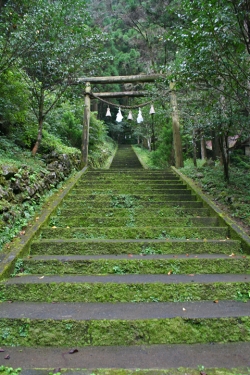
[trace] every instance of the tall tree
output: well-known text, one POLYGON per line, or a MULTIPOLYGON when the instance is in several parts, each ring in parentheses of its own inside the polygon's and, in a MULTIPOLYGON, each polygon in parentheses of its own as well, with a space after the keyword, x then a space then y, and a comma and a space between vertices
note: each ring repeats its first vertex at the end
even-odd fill
POLYGON ((102 60, 103 56, 101 52, 103 37, 102 33, 89 25, 89 15, 86 9, 86 5, 84 0, 56 0, 52 2, 49 0, 38 0, 34 6, 24 15, 22 24, 20 28, 22 40, 26 42, 27 48, 25 55, 22 56, 22 70, 30 88, 31 96, 31 105, 38 122, 38 131, 37 140, 32 152, 35 155, 39 147, 42 137, 43 122, 46 116, 49 112, 57 103, 76 77, 80 75, 93 73, 95 64, 99 64, 102 60))
POLYGON ((0 75, 6 71, 14 65, 18 60, 22 56, 26 53, 30 46, 27 40, 24 40, 22 36, 22 27, 23 19, 24 15, 28 10, 34 4, 33 0, 30 1, 26 0, 2 0, 0 3, 0 75))
MULTIPOLYGON (((225 177, 228 181, 228 158, 229 150, 227 138, 231 135, 242 133, 242 129, 248 121, 247 117, 240 123, 244 126, 239 127, 239 122, 231 121, 237 117, 247 115, 250 109, 249 102, 249 59, 247 48, 246 26, 248 13, 245 6, 247 2, 242 0, 240 8, 235 1, 227 0, 192 1, 184 0, 182 2, 176 1, 174 11, 179 16, 179 25, 170 32, 167 37, 178 46, 175 62, 171 67, 173 77, 178 83, 178 87, 184 91, 188 88, 193 91, 199 92, 206 91, 216 100, 217 104, 210 105, 210 110, 214 112, 214 116, 210 115, 210 120, 213 116, 211 130, 215 131, 219 143, 224 167, 225 177)), ((204 107, 199 112, 204 113, 204 107)), ((208 98, 208 103, 212 101, 208 98)))

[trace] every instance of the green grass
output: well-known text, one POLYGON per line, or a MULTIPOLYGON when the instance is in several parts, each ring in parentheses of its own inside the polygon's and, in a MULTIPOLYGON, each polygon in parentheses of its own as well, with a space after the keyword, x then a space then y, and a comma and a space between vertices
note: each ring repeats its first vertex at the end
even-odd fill
POLYGON ((145 169, 158 169, 160 168, 154 165, 151 159, 151 155, 149 150, 139 147, 141 146, 134 145, 133 148, 137 155, 141 163, 145 169))

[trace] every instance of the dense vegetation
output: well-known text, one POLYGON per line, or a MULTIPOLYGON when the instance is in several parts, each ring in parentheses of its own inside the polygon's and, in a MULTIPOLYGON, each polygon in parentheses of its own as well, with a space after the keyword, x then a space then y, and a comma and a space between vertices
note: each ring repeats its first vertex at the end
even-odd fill
MULTIPOLYGON (((194 178, 200 171, 196 169, 197 159, 213 159, 215 167, 201 170, 205 177, 204 188, 217 193, 220 200, 233 200, 231 205, 236 207, 234 215, 244 219, 241 206, 244 202, 233 197, 227 191, 236 181, 237 191, 241 180, 247 190, 246 179, 237 177, 240 170, 244 174, 249 168, 249 156, 243 155, 249 151, 249 100, 250 8, 249 1, 225 0, 162 0, 158 1, 122 0, 105 1, 95 0, 16 0, 0 0, 0 164, 20 167, 30 163, 34 170, 46 167, 44 156, 56 150, 57 154, 79 153, 82 141, 83 93, 84 87, 74 84, 78 77, 161 73, 164 77, 153 84, 93 85, 92 91, 148 91, 148 98, 121 98, 98 102, 98 115, 92 115, 90 133, 90 166, 99 167, 113 151, 114 141, 136 143, 149 151, 152 166, 162 168, 175 164, 181 168, 183 160, 192 158, 195 168, 189 173, 194 178), (127 120, 128 110, 122 107, 123 121, 118 124, 116 117, 118 106, 138 106, 133 112, 133 121, 127 120), (209 184, 211 170, 216 176, 219 169, 220 190, 209 184), (142 109, 143 122, 136 121, 139 106, 149 101, 142 109), (149 114, 150 103, 154 103, 156 114, 149 114), (109 103, 112 117, 104 117, 109 103), (176 132, 180 132, 182 145, 176 141, 176 132), (36 158, 30 158, 31 151, 36 158)), ((1 227, 6 232, 13 221, 3 220, 1 227)), ((9 211, 1 204, 1 214, 9 211)))

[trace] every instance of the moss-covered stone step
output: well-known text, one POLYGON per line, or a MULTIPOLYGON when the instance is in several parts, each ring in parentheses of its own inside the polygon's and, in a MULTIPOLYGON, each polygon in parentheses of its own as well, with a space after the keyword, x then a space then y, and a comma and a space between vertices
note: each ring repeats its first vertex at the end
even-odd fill
POLYGON ((137 202, 133 199, 127 198, 121 199, 116 197, 109 201, 91 200, 81 200, 77 199, 73 200, 68 200, 64 199, 63 204, 62 202, 61 208, 65 209, 66 208, 72 208, 74 201, 74 207, 77 207, 78 210, 82 207, 86 209, 93 208, 136 208, 167 208, 172 207, 175 209, 194 208, 192 209, 199 208, 203 208, 203 203, 200 201, 187 201, 189 200, 183 201, 179 200, 173 201, 148 201, 144 202, 144 201, 137 202))
POLYGON ((228 227, 211 227, 207 228, 201 227, 168 227, 164 226, 162 227, 116 227, 108 228, 102 227, 58 228, 57 227, 53 228, 46 227, 42 229, 41 236, 42 239, 76 238, 81 239, 99 238, 108 239, 164 239, 162 238, 171 239, 204 239, 205 241, 208 239, 219 239, 223 240, 228 238, 228 227))
POLYGON ((56 274, 67 274, 92 275, 97 274, 101 275, 112 274, 173 274, 206 274, 229 273, 233 274, 242 273, 250 273, 250 257, 231 256, 212 254, 204 254, 192 256, 181 255, 175 256, 160 254, 162 255, 149 255, 145 256, 135 255, 111 255, 95 256, 73 255, 65 256, 67 255, 36 256, 27 259, 23 259, 22 266, 22 271, 31 274, 51 275, 56 274))
POLYGON ((69 347, 82 346, 132 345, 173 344, 191 344, 198 343, 250 341, 250 303, 243 303, 235 301, 222 301, 218 303, 203 301, 201 302, 161 303, 118 303, 112 304, 54 303, 27 303, 15 302, 11 304, 3 302, 1 306, 0 317, 0 335, 3 345, 44 346, 65 346, 69 347))
POLYGON ((96 207, 89 210, 84 210, 78 207, 71 207, 65 208, 61 207, 54 213, 58 216, 70 216, 74 215, 76 216, 80 215, 83 217, 115 217, 119 216, 126 217, 130 217, 132 212, 134 216, 139 217, 141 216, 154 218, 155 217, 166 217, 170 216, 175 217, 184 217, 182 216, 191 217, 196 216, 202 217, 206 217, 210 216, 209 210, 205 208, 197 208, 185 207, 181 208, 167 207, 157 208, 153 207, 135 208, 127 209, 129 208, 115 207, 111 208, 99 207, 101 208, 96 207))
POLYGON ((232 240, 188 240, 134 240, 102 240, 60 239, 45 239, 38 241, 33 241, 30 250, 31 255, 45 254, 49 255, 72 254, 83 254, 87 255, 110 254, 164 254, 171 253, 176 255, 181 254, 219 253, 228 255, 235 254, 241 255, 241 248, 240 241, 232 240))
POLYGON ((68 226, 72 227, 76 226, 78 227, 82 226, 86 227, 91 226, 114 227, 119 226, 149 226, 153 224, 155 226, 190 226, 201 227, 218 226, 219 222, 217 218, 213 217, 198 217, 191 218, 179 217, 163 217, 137 216, 130 212, 130 215, 127 217, 91 217, 73 216, 69 215, 65 216, 52 216, 50 222, 50 226, 64 227, 68 226))
POLYGON ((92 188, 94 189, 95 187, 100 188, 118 188, 124 186, 130 186, 145 188, 149 187, 154 188, 163 188, 163 187, 171 189, 177 188, 178 189, 186 189, 187 185, 183 184, 181 181, 171 180, 168 181, 164 180, 143 180, 143 181, 131 179, 125 179, 121 180, 119 179, 116 181, 109 180, 101 181, 90 181, 86 179, 87 180, 82 180, 75 185, 75 188, 92 188))
POLYGON ((182 190, 187 189, 187 186, 180 182, 169 181, 169 183, 165 181, 159 181, 157 182, 149 180, 141 182, 142 181, 127 180, 122 182, 119 180, 116 182, 112 181, 98 182, 96 181, 90 182, 86 180, 79 183, 75 185, 75 189, 90 189, 94 190, 99 189, 118 189, 131 188, 129 189, 135 188, 136 190, 141 189, 182 189, 182 190))
POLYGON ((81 195, 77 195, 72 193, 68 194, 64 201, 75 201, 77 205, 78 200, 84 200, 88 202, 98 201, 99 202, 105 201, 106 203, 113 202, 114 205, 122 202, 126 203, 125 199, 130 201, 132 206, 135 205, 135 206, 141 202, 175 202, 177 205, 179 201, 196 201, 196 196, 192 195, 188 192, 185 192, 181 194, 160 194, 156 195, 148 194, 139 194, 141 195, 132 194, 126 197, 115 195, 103 192, 99 194, 92 193, 94 194, 82 193, 81 195))
POLYGON ((148 187, 148 188, 141 190, 139 188, 135 188, 127 186, 121 186, 120 188, 114 187, 112 189, 100 188, 93 189, 81 188, 77 188, 73 189, 69 194, 69 196, 77 195, 81 196, 90 195, 99 195, 105 194, 109 195, 110 194, 114 195, 121 194, 129 194, 133 193, 133 195, 142 195, 140 194, 147 195, 174 195, 184 194, 186 195, 190 194, 191 196, 191 190, 185 189, 171 189, 159 188, 157 189, 148 187))
POLYGON ((142 168, 138 168, 137 170, 132 170, 128 168, 121 168, 120 171, 114 171, 110 169, 100 169, 88 170, 90 171, 86 172, 92 176, 97 176, 101 175, 102 176, 115 175, 118 177, 125 175, 138 176, 136 175, 151 176, 172 176, 176 177, 176 176, 171 169, 167 170, 146 170, 142 168))
POLYGON ((78 181, 78 185, 81 181, 85 182, 86 180, 91 182, 93 181, 97 182, 108 181, 113 181, 117 184, 117 181, 123 182, 132 181, 153 181, 157 182, 160 181, 164 181, 169 183, 174 182, 179 182, 180 178, 177 176, 173 174, 162 174, 154 175, 146 173, 146 174, 137 173, 133 174, 128 173, 124 173, 116 174, 118 173, 106 174, 98 173, 100 174, 95 174, 91 173, 86 174, 78 181))
POLYGON ((134 175, 136 176, 140 174, 140 175, 151 176, 151 175, 156 176, 176 176, 171 169, 157 170, 146 170, 142 168, 139 168, 136 170, 128 168, 120 168, 120 170, 118 171, 114 171, 111 169, 97 169, 89 170, 87 173, 91 175, 99 176, 99 175, 103 176, 108 175, 115 175, 118 177, 125 174, 130 175, 134 175))
POLYGON ((214 275, 136 275, 83 276, 74 276, 70 275, 58 276, 50 276, 38 277, 38 275, 27 275, 20 277, 16 277, 0 283, 0 290, 1 302, 6 301, 53 302, 101 302, 103 303, 108 302, 112 303, 119 302, 155 302, 157 307, 157 302, 181 302, 207 300, 219 302, 223 300, 236 300, 249 301, 250 274, 244 274, 238 275, 216 274, 214 275))

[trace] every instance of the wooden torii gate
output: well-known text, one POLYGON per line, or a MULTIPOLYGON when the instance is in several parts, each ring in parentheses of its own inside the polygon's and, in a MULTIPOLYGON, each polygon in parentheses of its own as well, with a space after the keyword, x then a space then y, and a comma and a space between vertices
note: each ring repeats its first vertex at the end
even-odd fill
MULTIPOLYGON (((157 79, 164 78, 164 75, 158 74, 145 75, 120 76, 96 77, 79 78, 76 83, 85 83, 85 90, 84 94, 85 98, 84 115, 81 154, 81 166, 83 167, 88 164, 89 131, 90 121, 90 115, 91 97, 99 97, 97 98, 106 97, 104 98, 112 97, 125 97, 123 96, 138 97, 146 96, 149 94, 145 91, 117 92, 112 93, 108 92, 98 93, 92 94, 91 89, 91 83, 100 84, 125 83, 139 82, 143 83, 150 82, 155 82, 157 79)), ((173 84, 170 87, 170 96, 173 112, 172 111, 173 127, 173 132, 175 155, 175 167, 183 167, 182 150, 179 121, 177 107, 177 102, 173 84)))

